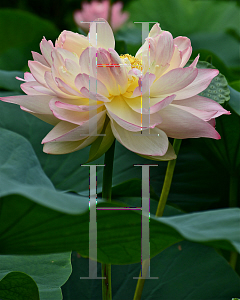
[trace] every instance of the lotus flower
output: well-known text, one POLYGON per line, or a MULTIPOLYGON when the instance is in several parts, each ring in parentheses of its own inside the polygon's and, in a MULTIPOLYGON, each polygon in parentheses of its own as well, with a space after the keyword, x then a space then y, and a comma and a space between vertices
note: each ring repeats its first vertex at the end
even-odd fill
POLYGON ((155 24, 145 42, 134 57, 128 54, 120 55, 114 50, 115 42, 113 33, 111 28, 105 20, 101 19, 102 23, 98 24, 97 49, 89 45, 88 37, 67 31, 61 33, 54 46, 52 42, 44 38, 40 44, 42 54, 32 52, 34 61, 29 61, 29 66, 31 73, 26 72, 21 87, 27 95, 0 98, 4 101, 19 104, 22 109, 55 126, 43 140, 44 146, 43 151, 52 154, 62 154, 72 152, 92 144, 99 136, 89 133, 89 124, 94 121, 97 127, 98 133, 102 131, 107 133, 106 141, 113 134, 116 139, 129 150, 152 159, 161 160, 168 160, 176 157, 168 137, 180 139, 204 137, 221 139, 214 127, 214 119, 223 114, 230 114, 213 100, 197 95, 208 87, 211 81, 219 72, 215 69, 197 69, 198 56, 189 67, 184 67, 191 55, 192 50, 190 40, 186 37, 178 37, 173 39, 171 33, 161 30, 159 24, 155 24), (91 80, 97 81, 97 92, 93 94, 88 86, 91 80), (90 66, 96 66, 96 52, 97 54, 97 73, 95 77, 90 76, 90 66), (146 95, 149 100, 149 109, 143 109, 142 101, 146 95), (142 118, 147 115, 149 123, 143 125, 142 118), (93 104, 89 106, 90 99, 95 99, 93 104), (91 112, 95 112, 95 116, 91 117, 91 112))
POLYGON ((104 0, 100 2, 98 1, 92 1, 91 3, 85 2, 83 2, 82 6, 82 10, 76 10, 74 13, 74 19, 78 27, 82 28, 83 30, 88 31, 90 25, 86 23, 82 23, 81 21, 88 22, 93 21, 98 18, 108 19, 110 16, 110 24, 113 30, 113 31, 117 31, 127 20, 129 18, 129 14, 126 12, 122 12, 123 5, 122 2, 117 2, 112 5, 112 7, 110 7, 110 1, 108 0, 104 0))

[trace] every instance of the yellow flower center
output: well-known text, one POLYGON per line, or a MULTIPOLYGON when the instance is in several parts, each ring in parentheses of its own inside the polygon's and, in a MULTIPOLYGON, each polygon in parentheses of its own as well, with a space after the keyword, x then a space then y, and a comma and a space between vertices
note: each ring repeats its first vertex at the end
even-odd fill
POLYGON ((130 63, 132 68, 136 68, 140 70, 142 70, 142 64, 141 60, 138 60, 140 59, 134 57, 134 56, 127 54, 123 54, 125 55, 120 55, 120 58, 125 60, 126 58, 130 63))

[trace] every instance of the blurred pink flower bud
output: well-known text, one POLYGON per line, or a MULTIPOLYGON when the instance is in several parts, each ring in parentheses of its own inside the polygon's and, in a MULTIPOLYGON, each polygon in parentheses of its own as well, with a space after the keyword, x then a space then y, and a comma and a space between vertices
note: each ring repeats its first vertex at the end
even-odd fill
POLYGON ((112 27, 113 31, 117 31, 127 20, 129 18, 129 14, 126 12, 122 12, 123 5, 121 2, 117 2, 112 5, 112 8, 110 5, 110 1, 108 0, 104 0, 100 2, 95 0, 90 3, 86 2, 83 2, 82 6, 82 10, 76 10, 74 13, 74 18, 76 25, 86 31, 90 30, 89 29, 89 24, 85 23, 81 23, 81 20, 82 21, 86 22, 95 20, 97 18, 103 18, 107 20, 110 16, 110 26, 112 27), (111 13, 110 11, 111 8, 111 13))

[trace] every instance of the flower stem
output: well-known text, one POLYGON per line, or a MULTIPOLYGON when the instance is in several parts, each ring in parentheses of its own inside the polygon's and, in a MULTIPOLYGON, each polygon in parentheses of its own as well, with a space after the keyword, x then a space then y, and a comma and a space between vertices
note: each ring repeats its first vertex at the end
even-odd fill
MULTIPOLYGON (((144 274, 143 275, 144 278, 139 278, 137 284, 133 300, 140 300, 142 295, 143 288, 145 283, 145 279, 144 274)), ((143 263, 143 268, 141 269, 146 270, 149 268, 149 260, 144 260, 143 263)), ((139 276, 140 277, 141 277, 141 270, 139 276)))
POLYGON ((112 182, 113 164, 114 157, 115 143, 115 139, 113 143, 111 146, 105 154, 105 157, 104 162, 105 166, 103 170, 103 174, 102 193, 102 198, 108 201, 109 202, 111 202, 111 198, 112 182))
MULTIPOLYGON (((105 154, 105 158, 104 162, 105 166, 103 172, 102 196, 102 198, 108 201, 109 202, 111 202, 112 177, 113 169, 114 154, 115 144, 115 139, 113 143, 111 146, 105 154)), ((111 264, 106 264, 102 263, 102 277, 104 277, 107 279, 102 279, 102 300, 112 300, 111 276, 111 264)))
MULTIPOLYGON (((229 192, 229 207, 237 207, 238 205, 238 177, 233 175, 230 175, 229 192)), ((236 265, 238 256, 238 253, 234 251, 231 251, 230 253, 230 257, 229 262, 230 266, 235 270, 236 265)))
MULTIPOLYGON (((162 216, 167 200, 171 185, 173 175, 175 166, 176 164, 176 159, 174 160, 170 160, 168 163, 166 173, 162 190, 161 194, 156 213, 156 216, 162 216)), ((133 300, 141 300, 142 293, 145 281, 145 279, 138 279, 138 280, 133 300)), ((174 139, 173 146, 176 155, 178 155, 181 144, 181 140, 179 139, 174 139)), ((139 276, 140 278, 141 276, 141 270, 139 276)), ((147 262, 145 261, 144 260, 143 264, 147 262)))
POLYGON ((230 265, 233 269, 234 271, 235 269, 238 257, 238 253, 234 251, 232 251, 231 250, 229 263, 230 265))
MULTIPOLYGON (((158 205, 156 213, 156 216, 162 216, 164 211, 167 200, 169 193, 172 181, 172 179, 177 159, 173 160, 170 160, 168 163, 166 173, 162 190, 158 205)), ((181 145, 181 140, 179 139, 174 139, 173 146, 176 154, 177 156, 181 145)))
POLYGON ((110 0, 109 3, 109 9, 107 18, 107 22, 111 25, 109 26, 112 26, 111 22, 112 8, 112 1, 110 0))

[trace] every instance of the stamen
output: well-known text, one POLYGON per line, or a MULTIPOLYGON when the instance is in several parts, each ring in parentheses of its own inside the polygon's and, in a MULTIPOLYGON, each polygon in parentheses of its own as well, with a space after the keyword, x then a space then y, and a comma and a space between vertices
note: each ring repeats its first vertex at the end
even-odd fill
POLYGON ((125 59, 127 59, 130 63, 132 68, 136 68, 140 70, 142 70, 142 64, 141 60, 138 60, 140 59, 134 57, 134 56, 127 54, 123 54, 125 55, 120 55, 120 58, 125 59))

